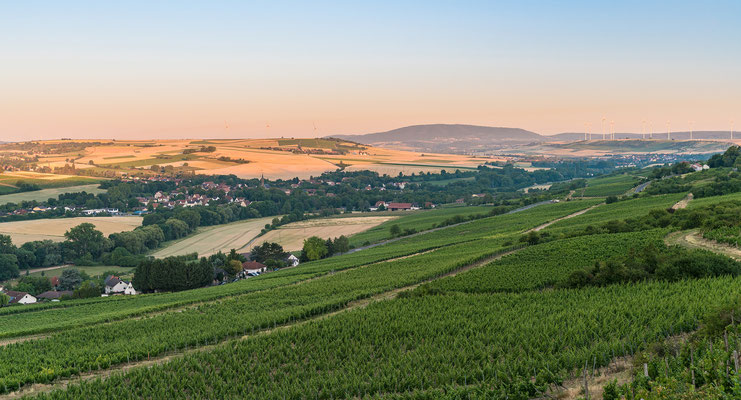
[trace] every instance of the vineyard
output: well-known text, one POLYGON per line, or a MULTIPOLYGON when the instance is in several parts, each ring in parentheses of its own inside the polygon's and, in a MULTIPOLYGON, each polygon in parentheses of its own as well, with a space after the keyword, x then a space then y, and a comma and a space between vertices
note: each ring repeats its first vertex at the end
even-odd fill
POLYGON ((632 249, 637 249, 650 244, 661 245, 666 230, 653 230, 644 232, 596 235, 559 240, 529 247, 511 255, 502 258, 484 267, 453 277, 442 279, 428 285, 432 289, 446 291, 455 291, 473 293, 514 292, 545 288, 564 281, 571 272, 589 266, 597 261, 609 259, 615 256, 628 253, 632 249))
POLYGON ((622 286, 574 291, 513 294, 454 294, 413 297, 372 304, 368 307, 266 336, 228 344, 208 352, 190 355, 163 365, 111 376, 103 382, 95 381, 72 386, 65 392, 55 392, 41 398, 113 398, 117 393, 129 398, 202 397, 272 399, 311 397, 322 398, 376 397, 391 393, 410 394, 410 398, 432 398, 443 388, 469 389, 474 398, 521 398, 534 397, 587 362, 605 365, 613 356, 631 353, 640 349, 643 343, 694 328, 708 305, 721 304, 735 297, 740 280, 718 279, 685 282, 622 286), (249 369, 249 374, 237 373, 249 369))
MULTIPOLYGON (((539 398, 555 392, 564 381, 577 378, 586 364, 594 370, 618 358, 644 354, 654 343, 697 330, 708 311, 737 300, 741 279, 727 276, 666 281, 659 279, 566 289, 564 285, 572 273, 650 246, 666 250, 663 240, 675 225, 618 233, 592 233, 586 228, 617 220, 646 218, 651 210, 666 210, 686 195, 679 193, 628 199, 604 205, 602 199, 575 200, 539 206, 519 212, 478 219, 392 241, 376 247, 308 263, 228 285, 178 292, 0 308, 0 336, 9 339, 0 352, 0 391, 52 399, 81 398, 252 398, 256 399, 345 398, 422 399, 441 398, 539 398), (62 379, 73 381, 62 390, 26 392, 30 384, 43 388, 62 379), (77 376, 102 372, 106 379, 84 380, 77 376), (537 233, 528 230, 555 221, 537 233), (170 361, 154 365, 148 364, 163 357, 170 361)), ((409 219, 412 225, 429 228, 448 212, 430 218, 409 219)), ((679 221, 692 221, 690 208, 672 215, 679 221)), ((732 204, 716 208, 716 219, 734 210, 732 204)), ((659 362, 650 361, 651 379, 658 379, 659 362)), ((367 237, 382 240, 380 230, 367 237)))
POLYGON ((584 189, 583 196, 588 197, 598 197, 615 196, 624 194, 634 187, 638 185, 639 181, 637 177, 630 175, 616 175, 612 176, 602 177, 591 179, 589 180, 586 188, 584 189))

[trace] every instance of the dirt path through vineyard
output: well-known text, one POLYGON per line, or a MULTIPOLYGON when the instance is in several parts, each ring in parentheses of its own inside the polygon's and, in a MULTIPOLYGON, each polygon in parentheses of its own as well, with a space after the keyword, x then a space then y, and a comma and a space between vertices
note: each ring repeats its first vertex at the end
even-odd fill
POLYGON ((664 240, 667 245, 678 245, 689 248, 708 250, 716 253, 725 255, 736 260, 741 261, 741 249, 736 247, 703 238, 701 233, 696 230, 673 232, 666 236, 665 240, 664 240))

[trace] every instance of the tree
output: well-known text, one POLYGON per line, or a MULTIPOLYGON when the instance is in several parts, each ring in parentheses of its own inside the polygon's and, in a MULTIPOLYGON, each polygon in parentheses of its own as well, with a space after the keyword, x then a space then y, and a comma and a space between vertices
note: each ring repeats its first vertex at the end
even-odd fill
POLYGON ((230 260, 225 266, 225 270, 229 275, 233 276, 239 273, 242 269, 242 264, 240 261, 236 260, 230 260))
POLYGON ((3 293, 0 293, 0 307, 2 306, 6 306, 10 301, 10 297, 7 295, 3 293))
POLYGON ((17 258, 14 254, 0 254, 0 281, 2 281, 18 277, 19 273, 17 258))
POLYGON ((74 291, 72 297, 78 299, 82 298, 86 298, 99 297, 102 292, 101 288, 93 281, 88 280, 79 285, 81 286, 74 291))
POLYGON ((334 240, 334 247, 335 253, 340 253, 340 254, 348 252, 350 249, 350 245, 349 240, 346 236, 342 235, 334 240))
POLYGON ((39 294, 52 289, 51 281, 45 277, 25 276, 20 278, 18 288, 21 285, 26 285, 23 290, 19 289, 20 291, 24 291, 29 293, 35 296, 39 294))
POLYGON ((169 237, 172 239, 177 239, 183 237, 187 235, 189 231, 189 227, 187 223, 179 219, 173 217, 168 219, 165 223, 168 229, 169 233, 169 237))
POLYGON ((389 231, 392 237, 395 237, 400 235, 401 234, 401 230, 398 224, 393 224, 389 229, 389 231))
POLYGON ((312 236, 304 240, 303 251, 306 257, 310 261, 317 260, 323 258, 328 254, 328 250, 326 246, 326 242, 322 239, 316 236, 312 236))
POLYGON ((12 240, 10 236, 8 235, 4 235, 0 234, 0 253, 5 254, 14 254, 16 250, 16 247, 12 244, 12 240))
POLYGON ((75 269, 65 269, 59 278, 59 288, 62 290, 74 290, 83 282, 83 278, 79 270, 75 269))
POLYGON ((95 258, 99 257, 102 252, 105 248, 105 243, 107 239, 103 236, 102 232, 98 231, 92 223, 83 223, 66 231, 65 236, 68 240, 72 251, 75 257, 82 257, 89 253, 95 258))
POLYGON ((281 261, 288 257, 288 253, 284 249, 282 246, 277 243, 269 242, 265 242, 262 244, 252 249, 251 254, 251 259, 264 264, 270 260, 281 261))

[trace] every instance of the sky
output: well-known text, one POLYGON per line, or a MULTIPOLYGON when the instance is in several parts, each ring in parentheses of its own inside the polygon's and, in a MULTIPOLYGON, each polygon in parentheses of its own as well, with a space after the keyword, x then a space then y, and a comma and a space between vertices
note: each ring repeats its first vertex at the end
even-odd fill
POLYGON ((480 1, 181 1, 23 1, 0 2, 0 141, 61 138, 215 138, 306 137, 377 132, 414 124, 457 123, 523 128, 544 134, 566 132, 601 131, 601 120, 614 121, 616 132, 641 131, 644 120, 660 132, 669 120, 675 130, 729 130, 732 119, 741 128, 741 1, 480 1))

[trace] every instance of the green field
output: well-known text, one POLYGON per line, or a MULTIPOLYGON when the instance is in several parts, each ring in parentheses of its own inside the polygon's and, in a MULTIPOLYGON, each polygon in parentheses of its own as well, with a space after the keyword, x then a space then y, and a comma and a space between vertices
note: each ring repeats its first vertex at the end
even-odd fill
MULTIPOLYGON (((104 193, 106 189, 100 189, 98 183, 95 184, 79 185, 55 188, 42 189, 42 190, 17 193, 8 194, 0 196, 0 204, 14 203, 17 204, 23 201, 37 201, 39 202, 48 200, 50 198, 57 198, 60 194, 81 192, 84 191, 88 193, 95 194, 104 193)), ((0 188, 4 188, 1 185, 0 188)))

